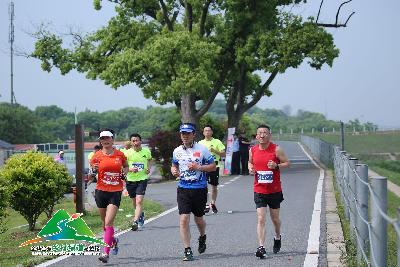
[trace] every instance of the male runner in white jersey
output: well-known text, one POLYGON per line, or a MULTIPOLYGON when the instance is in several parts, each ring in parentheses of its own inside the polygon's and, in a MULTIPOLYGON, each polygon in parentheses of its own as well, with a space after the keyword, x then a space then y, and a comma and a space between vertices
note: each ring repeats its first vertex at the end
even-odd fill
POLYGON ((175 177, 179 177, 177 192, 177 199, 180 218, 180 233, 184 248, 184 261, 189 261, 193 260, 193 253, 190 246, 190 230, 189 226, 190 218, 190 213, 194 213, 194 219, 200 234, 198 241, 199 245, 198 249, 199 253, 204 253, 206 249, 206 235, 205 233, 206 223, 204 219, 204 208, 207 201, 207 181, 206 172, 211 172, 216 170, 216 166, 214 162, 214 158, 206 147, 200 144, 194 142, 195 134, 195 125, 190 123, 183 123, 180 127, 180 133, 183 144, 175 149, 173 153, 173 159, 171 168, 171 172, 175 177))

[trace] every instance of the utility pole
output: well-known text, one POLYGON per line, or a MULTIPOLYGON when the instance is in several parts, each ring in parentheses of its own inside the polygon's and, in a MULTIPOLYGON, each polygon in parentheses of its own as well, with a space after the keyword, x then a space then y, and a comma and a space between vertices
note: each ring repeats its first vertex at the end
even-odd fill
POLYGON ((11 1, 9 7, 10 24, 9 35, 10 50, 11 70, 11 97, 11 104, 17 103, 16 102, 16 100, 13 87, 13 57, 14 51, 13 47, 14 41, 14 4, 12 0, 11 1))
POLYGON ((344 124, 341 120, 340 122, 341 136, 341 149, 343 152, 345 148, 344 147, 344 124))

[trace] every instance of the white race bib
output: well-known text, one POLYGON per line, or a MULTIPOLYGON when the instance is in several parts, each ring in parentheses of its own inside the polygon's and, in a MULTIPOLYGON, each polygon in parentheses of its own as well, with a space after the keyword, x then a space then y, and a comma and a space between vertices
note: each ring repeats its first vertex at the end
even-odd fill
POLYGON ((187 171, 182 171, 180 177, 181 180, 189 181, 193 181, 197 180, 197 178, 196 171, 192 170, 185 170, 187 171))
POLYGON ((144 164, 142 163, 132 163, 132 167, 139 169, 137 170, 140 171, 144 170, 144 164))
POLYGON ((105 172, 102 180, 104 184, 111 185, 119 185, 120 173, 109 172, 105 172))
POLYGON ((267 184, 272 183, 273 181, 273 172, 271 171, 257 171, 257 177, 258 183, 267 184))

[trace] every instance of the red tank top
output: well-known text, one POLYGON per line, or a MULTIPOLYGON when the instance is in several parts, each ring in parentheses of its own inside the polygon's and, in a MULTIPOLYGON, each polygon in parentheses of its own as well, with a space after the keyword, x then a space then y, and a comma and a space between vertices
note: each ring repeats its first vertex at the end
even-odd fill
POLYGON ((254 192, 259 193, 265 194, 269 194, 282 191, 280 177, 280 171, 268 168, 267 164, 269 160, 271 160, 277 163, 281 163, 279 159, 276 155, 276 151, 277 145, 271 142, 265 150, 260 149, 258 144, 251 148, 252 157, 254 168, 255 175, 254 184, 254 192))

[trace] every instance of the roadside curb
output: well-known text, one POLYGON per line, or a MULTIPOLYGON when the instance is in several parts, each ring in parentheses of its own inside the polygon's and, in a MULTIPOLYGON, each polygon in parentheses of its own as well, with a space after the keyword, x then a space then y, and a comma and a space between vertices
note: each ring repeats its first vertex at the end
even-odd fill
POLYGON ((325 181, 325 211, 327 230, 327 267, 334 267, 345 266, 341 261, 342 254, 346 252, 346 251, 343 233, 339 216, 337 212, 337 206, 333 182, 333 176, 331 171, 324 170, 326 174, 325 181))

